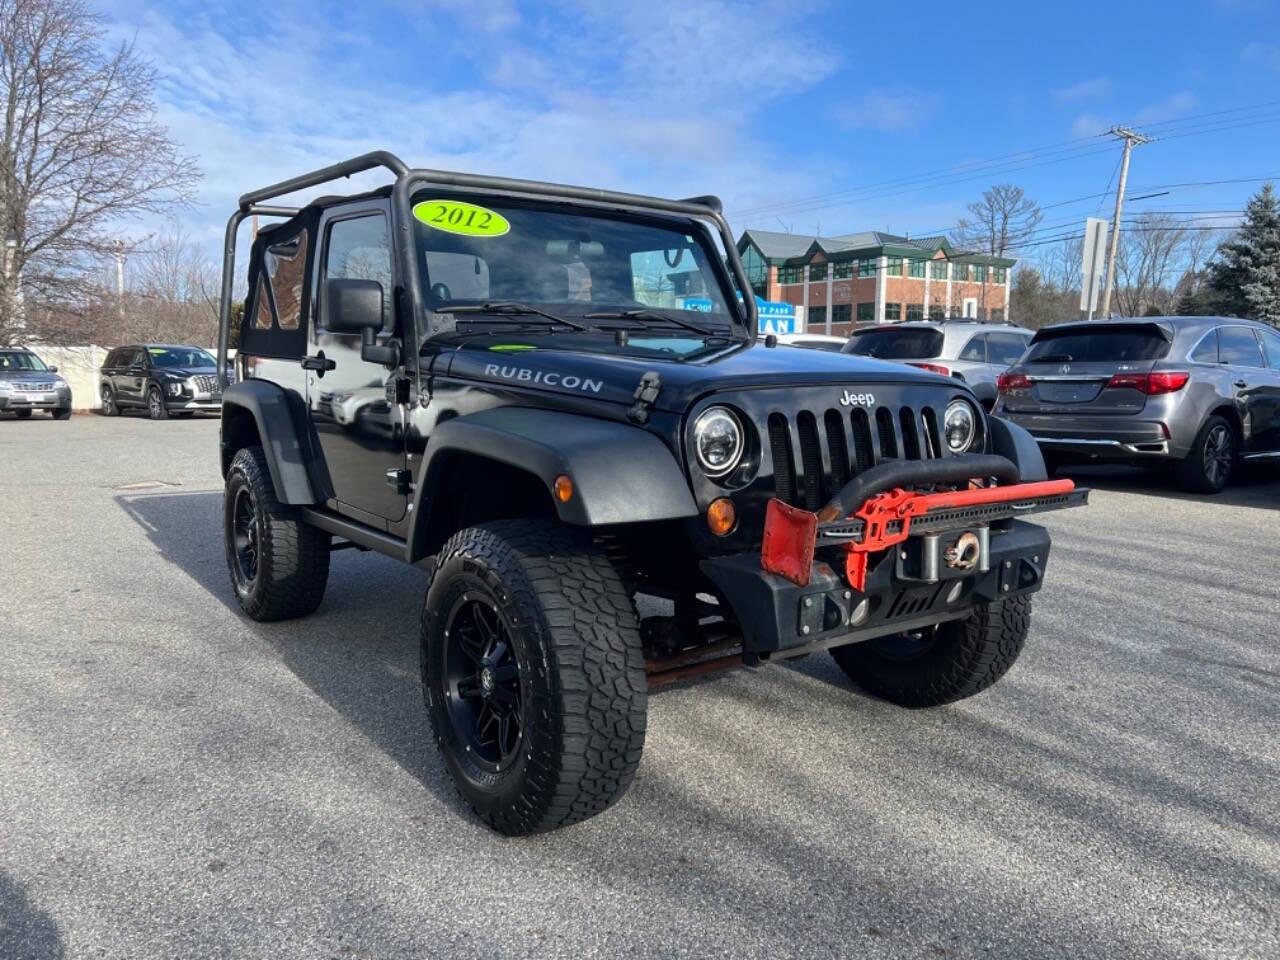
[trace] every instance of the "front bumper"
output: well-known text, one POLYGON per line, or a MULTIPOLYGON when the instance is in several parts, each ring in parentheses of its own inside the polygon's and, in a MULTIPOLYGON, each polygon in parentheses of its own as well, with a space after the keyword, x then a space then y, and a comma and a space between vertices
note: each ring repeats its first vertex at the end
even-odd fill
POLYGON ((222 405, 221 396, 214 398, 166 398, 165 407, 171 412, 178 412, 189 411, 220 412, 222 405))
POLYGON ((1038 591, 1043 582, 1051 538, 1043 527, 1014 519, 1007 530, 990 531, 988 569, 929 583, 903 577, 903 550, 891 550, 868 567, 863 591, 853 590, 829 563, 815 561, 808 585, 802 586, 764 570, 759 555, 749 554, 702 560, 700 566, 732 609, 743 634, 744 652, 757 655, 812 645, 835 646, 965 617, 975 605, 1038 591))
POLYGON ((10 412, 22 410, 53 411, 71 409, 72 399, 69 391, 55 391, 53 392, 29 393, 23 394, 11 393, 0 395, 0 411, 6 411, 10 412))

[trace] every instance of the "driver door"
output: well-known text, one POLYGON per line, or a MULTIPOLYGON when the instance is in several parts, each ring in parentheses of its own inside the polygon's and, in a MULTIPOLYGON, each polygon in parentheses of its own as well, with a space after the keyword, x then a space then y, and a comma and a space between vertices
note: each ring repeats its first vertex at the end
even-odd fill
POLYGON ((408 501, 404 420, 405 406, 396 402, 396 380, 400 369, 362 360, 361 336, 327 330, 324 285, 329 278, 377 280, 383 290, 383 326, 378 338, 381 343, 398 334, 393 306, 394 274, 387 201, 376 200, 327 211, 320 224, 322 242, 318 272, 316 321, 312 328, 306 362, 308 408, 334 489, 336 510, 382 529, 404 518, 408 501))

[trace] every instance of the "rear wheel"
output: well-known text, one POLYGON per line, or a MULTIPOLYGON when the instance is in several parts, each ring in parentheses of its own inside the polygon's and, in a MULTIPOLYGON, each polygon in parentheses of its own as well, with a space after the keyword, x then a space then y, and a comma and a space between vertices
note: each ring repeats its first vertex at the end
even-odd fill
POLYGON ((1180 479, 1184 487, 1194 492, 1214 494, 1221 491, 1228 483, 1236 467, 1238 445, 1234 428, 1227 420, 1218 416, 1210 416, 1205 422, 1198 433, 1190 451, 1180 468, 1180 479))
POLYGON ((103 416, 112 417, 119 415, 119 410, 114 392, 110 386, 104 385, 101 392, 101 412, 103 416))
POLYGON ((508 835, 527 835, 574 823, 600 813, 626 792, 640 763, 645 731, 647 688, 638 625, 630 597, 609 559, 579 532, 550 521, 512 519, 461 530, 440 550, 427 593, 422 617, 421 650, 424 696, 439 749, 461 796, 493 829, 508 835))
POLYGON ((830 652, 845 674, 863 689, 895 704, 916 708, 937 706, 969 697, 991 686, 1010 669, 1024 646, 1030 622, 1031 598, 1016 597, 978 606, 967 618, 927 628, 835 648, 830 652))
POLYGON ((152 385, 147 392, 147 406, 150 419, 155 420, 163 420, 168 419, 168 411, 164 403, 163 394, 158 386, 152 385))
POLYGON ((295 509, 278 502, 261 446, 238 450, 228 471, 224 502, 224 536, 227 562, 235 595, 246 614, 257 621, 269 621, 305 616, 317 608, 323 597, 330 565, 330 535, 301 521, 295 509))

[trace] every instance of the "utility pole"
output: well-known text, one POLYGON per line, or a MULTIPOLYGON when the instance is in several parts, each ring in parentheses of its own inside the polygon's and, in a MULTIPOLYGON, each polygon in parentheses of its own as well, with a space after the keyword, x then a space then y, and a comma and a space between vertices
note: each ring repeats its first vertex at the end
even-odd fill
POLYGON ((1115 263, 1125 189, 1132 147, 1136 144, 1150 143, 1150 138, 1129 129, 1120 127, 1112 127, 1108 134, 1125 140, 1116 198, 1112 229, 1109 245, 1107 268, 1101 308, 1102 319, 1110 318, 1110 304, 1115 272, 1115 263))
POLYGON ((124 245, 122 240, 118 239, 115 242, 115 248, 117 291, 117 300, 119 316, 122 321, 124 316, 124 245))

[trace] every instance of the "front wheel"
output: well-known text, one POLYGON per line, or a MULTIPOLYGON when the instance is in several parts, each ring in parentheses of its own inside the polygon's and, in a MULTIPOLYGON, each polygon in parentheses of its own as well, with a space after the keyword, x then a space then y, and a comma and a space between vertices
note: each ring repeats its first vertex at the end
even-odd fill
POLYGON ((860 687, 890 702, 913 708, 932 707, 960 700, 978 693, 995 683, 1010 669, 1023 648, 1030 623, 1031 599, 1025 595, 978 606, 965 619, 943 623, 931 627, 834 648, 831 653, 843 672, 860 687))
POLYGON ((511 519, 462 530, 447 542, 438 556, 424 604, 421 629, 421 659, 425 701, 439 749, 462 798, 492 828, 507 835, 527 835, 574 823, 600 813, 624 794, 633 779, 641 757, 645 732, 647 687, 637 619, 630 597, 608 558, 579 532, 550 521, 511 519))
POLYGON ((152 385, 147 392, 147 406, 150 419, 155 420, 166 420, 169 416, 167 408, 165 405, 162 392, 158 386, 152 385))
POLYGON ((228 471, 224 502, 224 536, 227 562, 235 595, 245 613, 256 621, 271 621, 303 616, 315 610, 323 598, 330 565, 330 535, 300 520, 295 509, 278 502, 261 446, 238 450, 228 471))
POLYGON ((52 412, 52 416, 56 420, 64 421, 69 419, 72 415, 72 410, 68 408, 66 409, 59 409, 52 412))
POLYGON ((1213 494, 1220 492, 1227 484, 1236 467, 1237 455, 1236 435, 1232 426, 1223 417, 1211 416, 1204 423, 1197 435, 1190 451, 1180 468, 1180 479, 1184 487, 1193 492, 1213 494))

